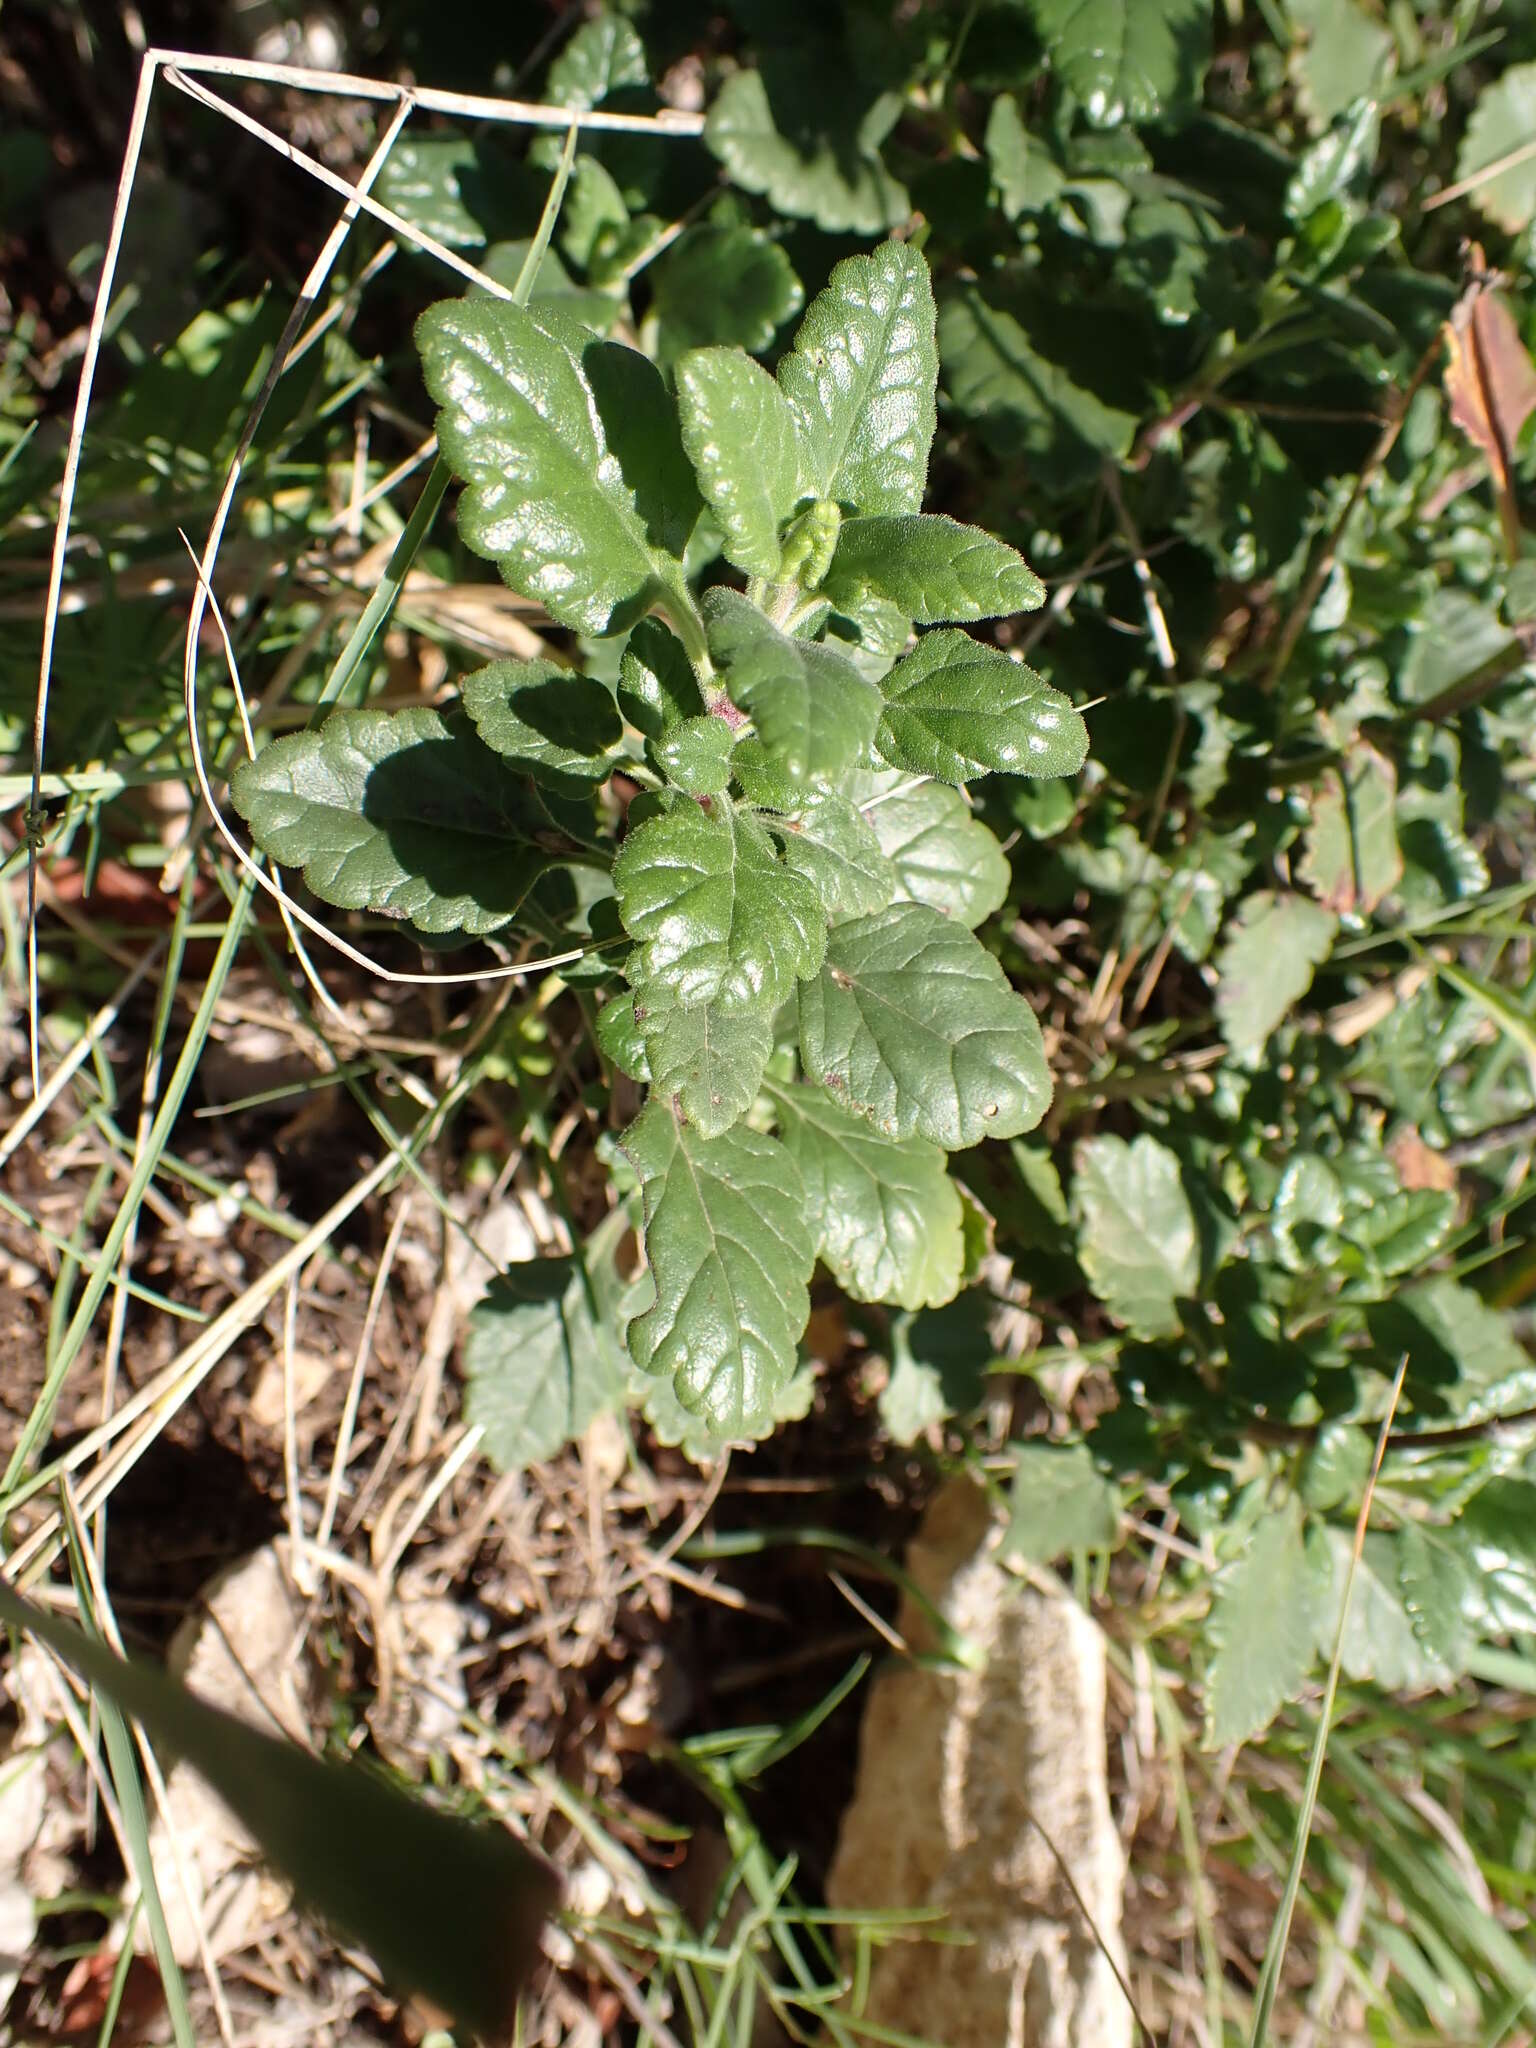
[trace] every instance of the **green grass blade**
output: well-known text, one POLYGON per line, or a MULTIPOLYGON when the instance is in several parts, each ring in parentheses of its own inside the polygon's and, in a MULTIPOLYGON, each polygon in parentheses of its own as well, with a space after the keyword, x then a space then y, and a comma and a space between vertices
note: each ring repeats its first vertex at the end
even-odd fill
MULTIPOLYGON (((209 1782, 307 1907, 370 1950, 395 1988, 421 1995, 477 2032, 495 2035, 510 2028, 518 1992, 537 1958, 540 1927, 557 1898, 557 1882, 544 1864, 503 1830, 444 1815, 356 1764, 326 1763, 195 1699, 149 1663, 118 1659, 88 1637, 0 1585, 0 1621, 34 1634, 87 1680, 103 1701, 138 1720, 152 1739, 190 1764, 209 1782)), ((145 1891, 152 1916, 158 1903, 145 1891)))

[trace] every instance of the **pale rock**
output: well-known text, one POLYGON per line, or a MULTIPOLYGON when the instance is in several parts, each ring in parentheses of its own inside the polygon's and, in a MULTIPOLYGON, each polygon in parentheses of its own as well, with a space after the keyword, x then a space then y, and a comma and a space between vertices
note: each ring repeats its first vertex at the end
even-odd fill
MULTIPOLYGON (((988 1503, 972 1484, 960 1480, 936 1497, 908 1554, 911 1577, 979 1652, 977 1668, 960 1671, 897 1665, 878 1676, 871 1689, 862 1731, 857 1781, 828 1881, 828 1900, 839 1912, 938 1908, 947 1935, 970 1937, 965 1945, 924 1939, 920 1927, 875 1951, 864 2018, 948 2048, 1131 2048, 1133 2018, 1099 1939, 1120 1964, 1124 1857, 1107 1798, 1104 1639, 1096 1624, 1068 1596, 1023 1583, 997 1561, 988 1503), (1064 1862, 1099 1935, 1092 1932, 1062 1873, 1064 1862)), ((908 1598, 898 1626, 915 1650, 933 1650, 936 1642, 921 1610, 908 1598)))

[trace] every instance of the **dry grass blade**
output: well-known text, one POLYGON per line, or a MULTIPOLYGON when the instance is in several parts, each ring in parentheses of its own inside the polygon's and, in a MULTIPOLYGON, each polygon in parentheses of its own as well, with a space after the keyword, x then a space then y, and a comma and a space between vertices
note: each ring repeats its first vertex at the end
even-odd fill
POLYGON ((1299 1892, 1327 1748, 1342 1663, 1346 1624, 1355 1575, 1363 1550, 1375 1490, 1391 1436, 1392 1424, 1405 1380, 1409 1361, 1406 1352, 1401 1358, 1378 1434, 1372 1466, 1365 1487, 1356 1523, 1349 1567, 1343 1588, 1333 1650, 1311 1754, 1304 1794, 1298 1816, 1285 1889, 1271 1932, 1263 1966, 1251 2037, 1251 2048, 1265 2048, 1299 1892))

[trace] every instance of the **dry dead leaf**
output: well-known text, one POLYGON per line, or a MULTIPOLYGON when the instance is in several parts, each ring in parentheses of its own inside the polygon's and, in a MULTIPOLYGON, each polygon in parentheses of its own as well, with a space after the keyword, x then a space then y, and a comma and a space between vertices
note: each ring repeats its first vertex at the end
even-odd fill
POLYGON ((1471 278, 1444 328, 1449 356, 1443 381, 1453 421, 1484 454, 1494 481, 1509 558, 1513 562, 1519 555, 1520 525, 1512 472, 1513 452, 1520 430, 1536 405, 1536 373, 1507 302, 1496 288, 1497 273, 1488 271, 1481 247, 1473 245, 1470 252, 1471 278))
POLYGON ((1388 1149, 1388 1155, 1396 1169, 1400 1186, 1406 1191, 1430 1190, 1438 1192, 1454 1192, 1457 1185, 1455 1166, 1441 1154, 1428 1145, 1416 1130, 1406 1129, 1396 1137, 1388 1149))

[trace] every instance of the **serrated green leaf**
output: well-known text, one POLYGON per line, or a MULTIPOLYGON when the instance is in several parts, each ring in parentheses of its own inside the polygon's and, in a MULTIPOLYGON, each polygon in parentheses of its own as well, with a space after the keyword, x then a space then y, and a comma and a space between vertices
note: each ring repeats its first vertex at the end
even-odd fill
POLYGON ((905 1309, 940 1306, 953 1297, 960 1283, 963 1255, 961 1202, 940 1148, 921 1139, 891 1140, 821 1090, 803 1086, 772 1089, 781 1140, 798 1166, 805 1186, 809 1221, 819 1257, 845 1291, 863 1302, 892 1302, 905 1309))
POLYGON ((770 347, 780 326, 799 311, 804 301, 802 285, 781 245, 760 230, 740 223, 706 222, 689 228, 651 269, 652 311, 659 324, 662 361, 671 361, 687 350, 727 343, 757 355, 770 347))
POLYGON ((1407 1274, 1421 1268, 1440 1250, 1456 1226, 1460 1204, 1454 1194, 1428 1189, 1400 1191, 1377 1201, 1349 1220, 1348 1231, 1353 1240, 1366 1248, 1377 1271, 1389 1277, 1407 1274))
POLYGON ((991 1304, 986 1296, 970 1293, 939 1307, 892 1316, 890 1328, 890 1376, 877 1401, 881 1421, 895 1442, 909 1446, 931 1428, 954 1415, 964 1415, 975 1409, 983 1397, 987 1370, 996 1355, 988 1331, 991 1304))
POLYGON ((1464 1509, 1448 1536, 1467 1555, 1472 1567, 1472 1596, 1480 1625, 1493 1632, 1529 1635, 1536 1630, 1536 1486, 1514 1477, 1498 1477, 1481 1487, 1464 1509))
POLYGON ((1410 1519, 1395 1533, 1399 1593, 1413 1633, 1430 1661, 1453 1675, 1462 1672, 1475 1643, 1479 1601, 1470 1561, 1461 1545, 1445 1531, 1410 1519))
POLYGON ((1000 1554, 1010 1560, 1047 1565, 1069 1552, 1114 1549, 1118 1544, 1121 1505, 1118 1487, 1099 1473, 1085 1445, 1025 1442, 1014 1446, 1014 1470, 1010 1494, 1010 1517, 1000 1554))
POLYGON ((778 372, 779 385, 802 422, 802 464, 818 497, 835 500, 846 510, 865 515, 915 513, 920 509, 936 422, 937 345, 935 309, 927 266, 920 252, 891 240, 869 255, 849 257, 836 265, 826 288, 814 299, 778 372))
POLYGON ((640 1180, 644 1200, 646 1251, 656 1293, 655 1303, 628 1328, 629 1349, 641 1370, 669 1377, 679 1402, 724 1438, 760 1435, 773 1418, 776 1400, 795 1372, 798 1344, 809 1314, 807 1283, 815 1260, 802 1183, 794 1163, 779 1143, 740 1124, 714 1139, 678 1124, 667 1107, 653 1100, 626 1133, 622 1145, 640 1180))
POLYGON ((897 899, 925 904, 974 929, 1001 906, 1011 878, 1007 859, 994 835, 972 816, 963 794, 944 784, 926 780, 913 788, 903 771, 890 769, 859 776, 852 788, 853 799, 862 805, 881 847, 895 869, 897 899))
POLYGON ((775 1005, 789 993, 797 978, 817 972, 825 946, 825 915, 812 884, 780 863, 761 824, 720 798, 710 811, 685 798, 629 834, 614 865, 613 879, 625 928, 637 943, 629 972, 638 990, 669 994, 686 1007, 718 1001, 724 1008, 775 1005))
POLYGON ((683 720, 663 737, 654 741, 648 750, 651 760, 675 786, 693 796, 714 796, 726 790, 731 778, 730 756, 740 731, 722 716, 707 714, 683 720))
MULTIPOLYGON (((1467 126, 1456 167, 1458 181, 1471 178, 1520 151, 1536 133, 1536 61, 1511 65, 1482 90, 1467 126)), ((1536 159, 1527 156, 1478 184, 1470 196, 1480 212, 1513 235, 1521 232, 1536 216, 1536 159)))
MULTIPOLYGON (((1373 1682, 1392 1692, 1425 1689, 1446 1683, 1452 1674, 1427 1642, 1420 1637, 1407 1610, 1400 1574, 1397 1535, 1374 1530, 1366 1533, 1363 1550, 1354 1571, 1343 1626, 1341 1668, 1355 1682, 1373 1682)), ((1319 1646, 1332 1646, 1353 1547, 1352 1531, 1332 1525, 1324 1532, 1333 1575, 1329 1596, 1319 1615, 1319 1646)))
POLYGON ((1196 1291, 1200 1267, 1196 1222, 1182 1184, 1177 1156, 1145 1132, 1129 1143, 1110 1135, 1087 1139, 1078 1150, 1073 1195, 1079 1218, 1078 1258, 1095 1292, 1119 1321, 1144 1338, 1172 1335, 1182 1326, 1176 1302, 1196 1291))
POLYGON ((619 667, 618 702, 622 712, 647 739, 658 740, 685 720, 703 713, 704 706, 689 658, 680 641, 658 619, 644 618, 636 625, 628 640, 619 667))
POLYGON ((777 123, 761 72, 743 69, 726 78, 706 118, 704 142, 741 189, 769 196, 779 213, 815 220, 824 230, 869 235, 900 224, 911 210, 905 189, 887 172, 877 152, 882 115, 878 106, 865 116, 856 134, 818 131, 784 133, 777 123))
POLYGON ((658 1096, 677 1099, 687 1120, 705 1137, 718 1136, 754 1104, 773 1045, 773 1004, 731 1008, 714 1001, 686 1008, 648 987, 635 999, 634 1014, 643 1042, 650 1078, 658 1096))
POLYGON ((477 211, 466 202, 462 186, 475 183, 481 177, 480 152, 475 142, 467 136, 437 136, 398 140, 376 180, 379 199, 419 229, 451 248, 478 248, 486 242, 486 229, 477 211))
POLYGON ((833 928, 822 973, 800 987, 801 1052, 808 1073, 888 1137, 919 1135, 950 1150, 1025 1131, 1038 1122, 1050 1100, 1050 1081, 1038 1022, 1029 1004, 1009 987, 998 964, 969 932, 924 905, 899 905, 886 912, 833 928))
POLYGON ((735 348, 697 348, 680 359, 675 370, 682 437, 702 493, 720 523, 727 558, 750 575, 776 578, 781 563, 781 531, 803 494, 799 432, 793 411, 769 373, 735 348))
POLYGON ((1264 1731, 1281 1707, 1299 1695, 1312 1667, 1327 1608, 1328 1582, 1319 1559, 1306 1545, 1300 1502, 1293 1496, 1277 1509, 1262 1513, 1249 1532, 1243 1552, 1219 1573, 1207 1633, 1212 1652, 1205 1681, 1206 1740, 1214 1748, 1244 1742, 1264 1731))
POLYGON ((1047 210, 1060 198, 1068 180, 1046 140, 1029 134, 1014 96, 1001 92, 993 102, 985 132, 985 150, 1002 208, 1010 219, 1047 210))
POLYGON ((1083 105, 1088 121, 1101 128, 1157 120, 1198 104, 1211 51, 1212 11, 1206 0, 1028 0, 1042 41, 1047 49, 1054 74, 1083 105))
POLYGON ((1287 12, 1292 26, 1298 33, 1289 53, 1289 67, 1296 82, 1298 100, 1314 132, 1323 130, 1357 98, 1378 96, 1396 67, 1397 41, 1388 27, 1373 18, 1356 0, 1288 0, 1287 12))
POLYGON ((605 12, 579 26, 549 68, 544 95, 547 105, 583 111, 597 106, 610 94, 625 87, 647 85, 648 69, 644 47, 632 23, 622 14, 605 12))
POLYGON ((981 620, 1036 609, 1044 602, 1044 586, 1014 549, 980 529, 938 515, 855 517, 842 523, 833 560, 824 588, 838 606, 857 604, 867 593, 887 600, 918 624, 981 620))
POLYGON ((526 310, 506 302, 478 299, 440 303, 421 315, 416 331, 426 385, 441 407, 437 429, 443 455, 465 485, 459 504, 459 531, 472 550, 496 562, 509 586, 544 605, 555 622, 593 635, 623 628, 660 596, 683 613, 692 608, 677 559, 698 511, 692 476, 677 442, 677 463, 670 458, 676 420, 656 370, 634 351, 603 341, 558 313, 526 310))
POLYGON ((880 691, 835 647, 782 634, 766 616, 738 592, 718 586, 705 594, 704 607, 709 648, 733 701, 751 716, 764 746, 794 783, 834 784, 866 753, 880 717, 880 691))
POLYGON ((578 1256, 536 1259, 510 1268, 494 1280, 470 1316, 464 1344, 465 1420, 484 1429, 484 1453, 500 1471, 517 1471, 552 1456, 581 1436, 595 1417, 620 1404, 627 1382, 627 1364, 615 1325, 595 1314, 578 1256))
POLYGON ((828 792, 812 796, 785 818, 770 817, 766 822, 778 840, 786 866, 806 876, 814 886, 831 921, 873 914, 890 906, 896 891, 896 874, 868 820, 847 797, 828 792))
POLYGON ((1487 1415, 1512 1411, 1536 1401, 1536 1367, 1504 1316, 1467 1285, 1442 1273, 1397 1290, 1388 1300, 1369 1306, 1366 1321, 1380 1363, 1389 1371, 1404 1354, 1408 1360, 1408 1384, 1416 1405, 1435 1404, 1471 1421, 1487 1415))
POLYGON ((625 991, 610 999, 596 1015, 595 1034, 600 1050, 622 1073, 639 1082, 650 1083, 651 1077, 642 1030, 635 1017, 632 993, 625 991))
POLYGON ((1358 745, 1349 752, 1341 769, 1330 769, 1313 795, 1305 849, 1297 870, 1327 909, 1340 914, 1369 915, 1396 886, 1404 870, 1395 824, 1397 780, 1394 764, 1370 746, 1358 745))
POLYGON ((1087 755, 1087 730, 1073 705, 1025 665, 953 628, 924 634, 914 651, 887 673, 880 686, 886 700, 876 736, 878 751, 894 766, 956 785, 990 772, 1056 777, 1077 773, 1087 755))
POLYGON ((1256 1064, 1272 1031, 1310 988, 1316 968, 1329 955, 1337 927, 1336 916, 1301 896, 1262 890, 1253 893, 1243 903, 1217 958, 1216 1009, 1222 1032, 1235 1057, 1244 1064, 1256 1064))
POLYGON ((302 867, 309 887, 327 904, 409 919, 425 932, 483 935, 505 926, 552 859, 534 840, 550 834, 550 821, 524 780, 479 741, 466 717, 413 706, 393 714, 372 710, 336 711, 319 729, 281 737, 235 771, 230 797, 261 849, 285 865, 302 867))
POLYGON ((758 1440, 770 1435, 782 1424, 803 1419, 810 1411, 815 1395, 816 1375, 810 1367, 804 1367, 793 1373, 776 1392, 769 1415, 751 1433, 716 1430, 705 1416, 688 1411, 679 1400, 670 1379, 637 1375, 642 1416, 661 1445, 680 1448, 689 1459, 700 1464, 712 1463, 734 1442, 758 1440))
POLYGON ((463 705, 481 740, 493 751, 559 794, 578 798, 608 776, 617 760, 623 725, 611 692, 592 678, 561 669, 548 661, 503 659, 465 677, 460 686, 463 705))
POLYGON ((1076 481, 1097 470, 1105 455, 1120 459, 1129 452, 1138 424, 1135 414, 1107 403, 1073 377, 1067 368, 1041 354, 1017 317, 1004 307, 991 302, 978 286, 968 285, 947 294, 940 312, 939 335, 946 387, 960 413, 979 422, 990 445, 1003 457, 1027 456, 1055 484, 1076 481))
MULTIPOLYGON (((565 255, 591 279, 601 251, 611 248, 628 234, 632 225, 623 193, 607 168, 595 158, 582 153, 575 161, 560 214, 559 241, 565 255)), ((531 147, 534 154, 542 153, 547 166, 552 169, 561 147, 557 136, 538 138, 531 147)))

